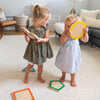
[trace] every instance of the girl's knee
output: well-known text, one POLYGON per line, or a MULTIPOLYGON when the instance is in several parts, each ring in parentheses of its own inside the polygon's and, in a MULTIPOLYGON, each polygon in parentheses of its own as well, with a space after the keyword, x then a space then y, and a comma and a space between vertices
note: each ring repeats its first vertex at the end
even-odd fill
POLYGON ((43 67, 43 63, 42 65, 38 65, 38 67, 43 67))
POLYGON ((26 71, 30 71, 32 69, 33 65, 28 64, 26 70, 26 71))
POLYGON ((35 65, 28 64, 27 68, 31 68, 35 65))

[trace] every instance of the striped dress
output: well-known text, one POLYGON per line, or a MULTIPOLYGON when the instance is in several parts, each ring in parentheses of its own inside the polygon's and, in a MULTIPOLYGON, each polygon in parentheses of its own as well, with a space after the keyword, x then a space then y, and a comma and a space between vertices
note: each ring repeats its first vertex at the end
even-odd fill
POLYGON ((79 71, 80 66, 81 62, 81 57, 80 48, 79 41, 80 40, 76 39, 75 40, 69 37, 68 38, 65 43, 61 45, 60 50, 59 50, 57 55, 56 58, 55 65, 60 69, 61 69, 62 72, 73 73, 77 73, 75 72, 79 71))

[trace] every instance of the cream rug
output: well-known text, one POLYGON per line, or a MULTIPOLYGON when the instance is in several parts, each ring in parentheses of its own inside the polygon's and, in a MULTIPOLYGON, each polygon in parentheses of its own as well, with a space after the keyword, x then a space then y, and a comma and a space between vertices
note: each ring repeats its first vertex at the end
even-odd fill
POLYGON ((57 80, 59 79, 61 75, 61 71, 58 69, 56 67, 54 63, 55 63, 55 58, 60 46, 59 40, 53 35, 50 36, 50 42, 54 53, 54 57, 52 59, 48 59, 46 63, 44 65, 44 70, 42 75, 43 77, 46 81, 44 84, 41 83, 37 80, 37 66, 34 67, 36 71, 36 72, 31 72, 30 75, 29 80, 29 84, 24 84, 23 81, 25 72, 21 72, 23 68, 25 68, 27 64, 27 61, 23 59, 23 55, 27 44, 24 39, 24 36, 22 35, 10 35, 6 36, 6 34, 0 41, 0 100, 12 100, 11 93, 18 90, 26 88, 30 88, 36 100, 100 100, 100 48, 96 47, 92 48, 88 45, 85 44, 81 45, 81 50, 82 60, 81 67, 79 72, 77 72, 76 77, 77 87, 74 87, 74 88, 70 86, 70 76, 68 73, 66 76, 66 81, 64 82, 65 86, 61 91, 57 92, 50 89, 48 87, 50 80, 57 80))

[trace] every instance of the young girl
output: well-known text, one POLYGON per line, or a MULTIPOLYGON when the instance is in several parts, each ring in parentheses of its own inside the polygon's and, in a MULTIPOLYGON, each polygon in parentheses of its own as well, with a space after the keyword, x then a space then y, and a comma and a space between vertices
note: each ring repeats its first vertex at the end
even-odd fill
MULTIPOLYGON (((74 87, 76 86, 75 79, 75 74, 79 69, 81 61, 80 51, 79 40, 77 39, 73 39, 70 37, 71 31, 70 33, 70 28, 73 23, 79 20, 79 17, 73 14, 69 15, 65 20, 65 25, 64 32, 63 32, 61 37, 60 39, 60 43, 62 44, 56 58, 56 62, 55 63, 58 68, 61 69, 62 73, 62 77, 60 79, 61 82, 64 82, 65 80, 66 72, 69 73, 70 73, 71 77, 71 86, 74 87)), ((88 35, 87 31, 88 33, 88 28, 84 28, 85 32, 84 35, 79 39, 83 41, 83 42, 87 42, 88 40, 88 35)))
POLYGON ((38 66, 38 77, 37 77, 40 82, 43 83, 46 81, 41 77, 43 68, 43 63, 46 62, 46 59, 49 58, 53 57, 53 53, 51 47, 49 43, 49 30, 47 26, 48 21, 50 17, 50 13, 48 9, 47 8, 41 7, 38 5, 37 4, 34 8, 33 13, 33 23, 34 25, 30 27, 29 26, 29 31, 36 34, 39 38, 38 40, 34 40, 30 38, 25 34, 25 39, 28 43, 28 45, 25 52, 24 57, 27 61, 28 59, 28 63, 25 76, 24 81, 24 83, 28 83, 28 79, 29 73, 31 69, 34 65, 35 64, 39 65, 38 66))

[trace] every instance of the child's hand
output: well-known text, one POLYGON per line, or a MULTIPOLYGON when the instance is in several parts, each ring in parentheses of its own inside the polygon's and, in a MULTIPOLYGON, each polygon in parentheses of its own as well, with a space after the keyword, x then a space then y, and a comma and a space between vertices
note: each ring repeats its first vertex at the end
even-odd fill
POLYGON ((84 42, 88 42, 88 38, 89 40, 88 35, 88 25, 87 27, 83 29, 84 31, 84 35, 79 39, 84 42))
POLYGON ((71 34, 70 30, 66 30, 68 31, 65 31, 65 34, 68 36, 72 35, 71 34))
POLYGON ((27 35, 23 30, 21 31, 25 34, 23 35, 27 35))
POLYGON ((41 42, 42 39, 40 38, 36 39, 38 40, 34 40, 34 42, 41 42))
POLYGON ((30 42, 30 39, 26 34, 25 37, 26 42, 30 42))
POLYGON ((86 35, 88 32, 88 26, 82 30, 86 31, 85 32, 86 35))
POLYGON ((68 37, 69 36, 72 34, 69 29, 67 32, 68 37))

